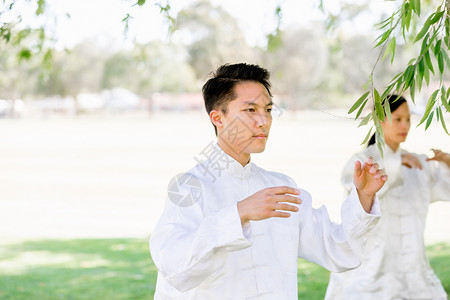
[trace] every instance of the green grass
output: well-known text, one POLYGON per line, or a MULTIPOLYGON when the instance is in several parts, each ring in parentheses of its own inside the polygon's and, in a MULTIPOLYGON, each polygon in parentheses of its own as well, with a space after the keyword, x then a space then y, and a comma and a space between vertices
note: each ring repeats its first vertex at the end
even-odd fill
MULTIPOLYGON (((104 299, 112 300, 117 299, 153 299, 157 271, 150 258, 147 240, 135 239, 78 239, 76 240, 51 240, 29 241, 18 244, 9 244, 0 246, 0 299, 4 300, 65 299, 87 299, 91 300, 104 299)), ((308 300, 323 299, 328 281, 329 272, 320 267, 306 261, 299 261, 299 298, 308 300)), ((450 292, 450 244, 437 244, 427 248, 431 264, 447 291, 450 292)))

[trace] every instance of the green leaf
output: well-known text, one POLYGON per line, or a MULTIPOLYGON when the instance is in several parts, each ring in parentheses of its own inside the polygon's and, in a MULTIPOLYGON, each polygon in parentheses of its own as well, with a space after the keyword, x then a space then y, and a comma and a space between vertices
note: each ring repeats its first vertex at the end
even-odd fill
POLYGON ((407 10, 405 14, 405 25, 407 30, 409 31, 410 23, 411 23, 411 19, 412 15, 411 10, 407 10))
POLYGON ((425 81, 426 79, 427 87, 429 84, 430 78, 429 69, 427 65, 424 72, 425 81))
POLYGON ((431 19, 429 25, 431 25, 435 23, 441 19, 444 13, 444 11, 441 11, 436 13, 435 12, 434 17, 432 13, 432 17, 433 16, 431 19))
POLYGON ((440 52, 441 48, 441 40, 438 40, 436 43, 435 47, 434 48, 434 55, 437 57, 440 52))
POLYGON ((446 126, 444 117, 443 116, 442 109, 441 111, 440 107, 438 107, 438 113, 440 117, 441 123, 443 128, 447 134, 448 135, 450 135, 448 131, 446 126))
POLYGON ((447 92, 447 98, 446 96, 445 89, 443 86, 441 89, 441 102, 445 109, 449 112, 450 112, 450 105, 447 100, 450 89, 450 86, 447 92))
POLYGON ((448 69, 450 69, 450 61, 449 57, 444 49, 441 49, 441 52, 443 56, 445 62, 446 62, 448 69))
POLYGON ((381 157, 384 157, 384 145, 385 147, 384 137, 381 130, 381 133, 378 130, 376 133, 376 140, 377 148, 380 153, 381 157))
POLYGON ((421 0, 412 0, 415 1, 416 11, 417 15, 420 16, 421 10, 421 0))
POLYGON ((413 103, 415 103, 415 81, 416 81, 414 77, 413 76, 410 86, 410 96, 413 103))
POLYGON ((439 52, 439 54, 437 58, 438 58, 438 65, 440 73, 443 74, 444 70, 444 60, 442 52, 443 51, 439 52))
POLYGON ((380 30, 384 28, 390 24, 392 24, 393 19, 395 12, 393 15, 386 19, 380 22, 375 24, 376 25, 379 30, 380 28, 380 30))
POLYGON ((425 59, 426 62, 428 67, 433 74, 434 74, 434 70, 433 67, 429 53, 429 51, 426 51, 424 55, 425 59))
POLYGON ((391 92, 395 84, 396 83, 393 83, 387 86, 387 87, 381 96, 381 100, 382 99, 388 98, 387 97, 391 92))
POLYGON ((368 92, 364 93, 353 105, 348 112, 348 114, 350 114, 358 108, 363 102, 367 97, 370 92, 369 90, 368 92))
POLYGON ((405 84, 404 88, 406 89, 407 88, 411 85, 411 82, 414 77, 416 68, 415 67, 414 65, 409 65, 406 70, 405 73, 404 80, 405 84))
POLYGON ((425 63, 423 57, 418 63, 418 73, 422 75, 423 77, 425 67, 425 63))
POLYGON ((392 64, 394 59, 395 53, 396 44, 395 35, 391 40, 387 46, 383 57, 382 60, 384 60, 387 55, 390 54, 391 54, 391 64, 392 64))
POLYGON ((420 126, 428 117, 430 113, 436 102, 436 97, 439 91, 439 89, 433 92, 433 93, 428 100, 424 114, 421 120, 417 126, 420 126))
MULTIPOLYGON (((423 75, 421 73, 417 73, 416 78, 416 84, 417 82, 419 92, 421 91, 423 79, 423 75)), ((413 102, 414 104, 414 99, 413 102)))
POLYGON ((368 100, 369 99, 366 99, 361 106, 357 113, 355 117, 355 120, 360 116, 368 100))
POLYGON ((369 78, 365 84, 364 82, 364 86, 363 84, 362 89, 367 90, 370 84, 371 84, 373 80, 373 76, 372 73, 369 77, 369 78))
POLYGON ((379 46, 380 45, 385 41, 387 40, 390 35, 391 31, 392 33, 392 28, 388 30, 379 36, 377 39, 381 37, 380 41, 377 43, 375 47, 379 46))
POLYGON ((381 101, 380 95, 376 89, 374 89, 375 104, 375 108, 378 118, 382 121, 386 120, 385 119, 385 115, 381 101))
POLYGON ((425 24, 422 29, 417 35, 414 41, 414 43, 421 39, 422 39, 422 36, 423 38, 428 31, 429 29, 429 27, 431 25, 425 24))
POLYGON ((38 7, 35 13, 37 16, 41 15, 45 10, 45 4, 46 6, 45 0, 39 0, 37 1, 38 7))
POLYGON ((25 60, 29 60, 31 58, 32 54, 30 50, 31 49, 23 48, 22 48, 17 55, 18 55, 19 62, 20 61, 25 60))
POLYGON ((434 115, 434 111, 432 111, 429 116, 427 120, 427 121, 426 125, 425 130, 427 130, 429 126, 430 125, 434 115))
POLYGON ((403 72, 401 72, 397 74, 391 81, 391 83, 395 83, 396 80, 403 75, 403 72))
POLYGON ((369 121, 370 121, 372 117, 372 113, 369 113, 368 115, 364 117, 360 123, 359 122, 358 128, 363 126, 367 125, 369 121))
POLYGON ((416 1, 414 0, 410 0, 410 4, 413 10, 417 13, 416 8, 416 1))
POLYGON ((147 0, 138 0, 136 4, 140 6, 144 5, 146 1, 147 0))
POLYGON ((361 144, 361 145, 365 145, 368 141, 372 134, 372 131, 373 127, 371 127, 369 131, 365 137, 362 143, 361 144))
POLYGON ((384 108, 385 114, 390 123, 392 123, 392 120, 390 106, 389 101, 385 100, 384 103, 384 108))
MULTIPOLYGON (((404 1, 404 3, 401 8, 400 12, 401 18, 401 27, 404 39, 406 40, 405 37, 405 31, 410 29, 409 28, 411 19, 412 11, 411 4, 406 1, 404 1)), ((394 14, 393 13, 392 18, 394 18, 394 14)), ((398 9, 397 12, 399 11, 398 9)))
POLYGON ((427 33, 422 42, 420 53, 421 56, 424 55, 425 51, 427 50, 429 35, 429 33, 427 33))

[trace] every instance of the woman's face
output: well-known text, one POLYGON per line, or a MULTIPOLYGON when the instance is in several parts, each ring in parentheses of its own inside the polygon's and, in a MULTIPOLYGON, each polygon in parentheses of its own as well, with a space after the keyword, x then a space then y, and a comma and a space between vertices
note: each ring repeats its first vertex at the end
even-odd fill
POLYGON ((392 123, 390 123, 388 119, 381 123, 384 133, 385 141, 391 148, 395 150, 398 148, 399 144, 405 141, 409 131, 410 127, 410 113, 409 108, 406 102, 404 102, 393 112, 391 113, 392 117, 392 123))

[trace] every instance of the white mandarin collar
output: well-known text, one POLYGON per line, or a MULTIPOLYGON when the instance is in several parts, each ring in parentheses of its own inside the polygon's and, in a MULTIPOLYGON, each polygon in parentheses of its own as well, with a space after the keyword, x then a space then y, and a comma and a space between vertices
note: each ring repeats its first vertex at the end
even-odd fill
POLYGON ((397 151, 393 151, 386 143, 385 152, 384 150, 385 159, 388 158, 393 159, 397 158, 401 158, 402 150, 399 146, 399 148, 397 148, 397 151))
POLYGON ((223 171, 231 176, 241 179, 247 179, 251 173, 252 165, 250 161, 243 167, 239 162, 222 150, 218 144, 216 144, 215 147, 218 154, 216 162, 222 171, 223 171))

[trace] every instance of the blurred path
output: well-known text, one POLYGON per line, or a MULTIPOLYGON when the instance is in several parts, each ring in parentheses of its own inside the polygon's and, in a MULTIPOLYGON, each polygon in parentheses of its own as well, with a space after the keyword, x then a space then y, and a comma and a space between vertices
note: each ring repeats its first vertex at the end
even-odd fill
MULTIPOLYGON (((114 237, 138 237, 145 238, 149 236, 161 212, 167 185, 172 176, 187 170, 195 164, 194 158, 214 139, 213 129, 205 113, 162 113, 151 117, 97 116, 93 117, 10 120, 0 120, 0 239, 4 241, 43 238, 114 237)), ((254 155, 252 159, 264 168, 285 173, 294 178, 299 186, 311 192, 315 207, 326 204, 333 219, 339 220, 339 208, 344 194, 339 182, 341 168, 352 153, 360 149, 359 145, 368 130, 367 127, 357 129, 354 121, 315 111, 294 114, 286 113, 275 119, 266 153, 254 155)), ((434 203, 430 208, 426 233, 426 242, 450 241, 450 203, 434 203)), ((435 147, 450 151, 450 139, 439 126, 432 126, 424 135, 422 127, 413 129, 405 148, 430 154, 429 147, 435 147)), ((344 111, 333 111, 334 115, 347 116, 344 111)), ((413 128, 418 120, 413 119, 413 128)))

